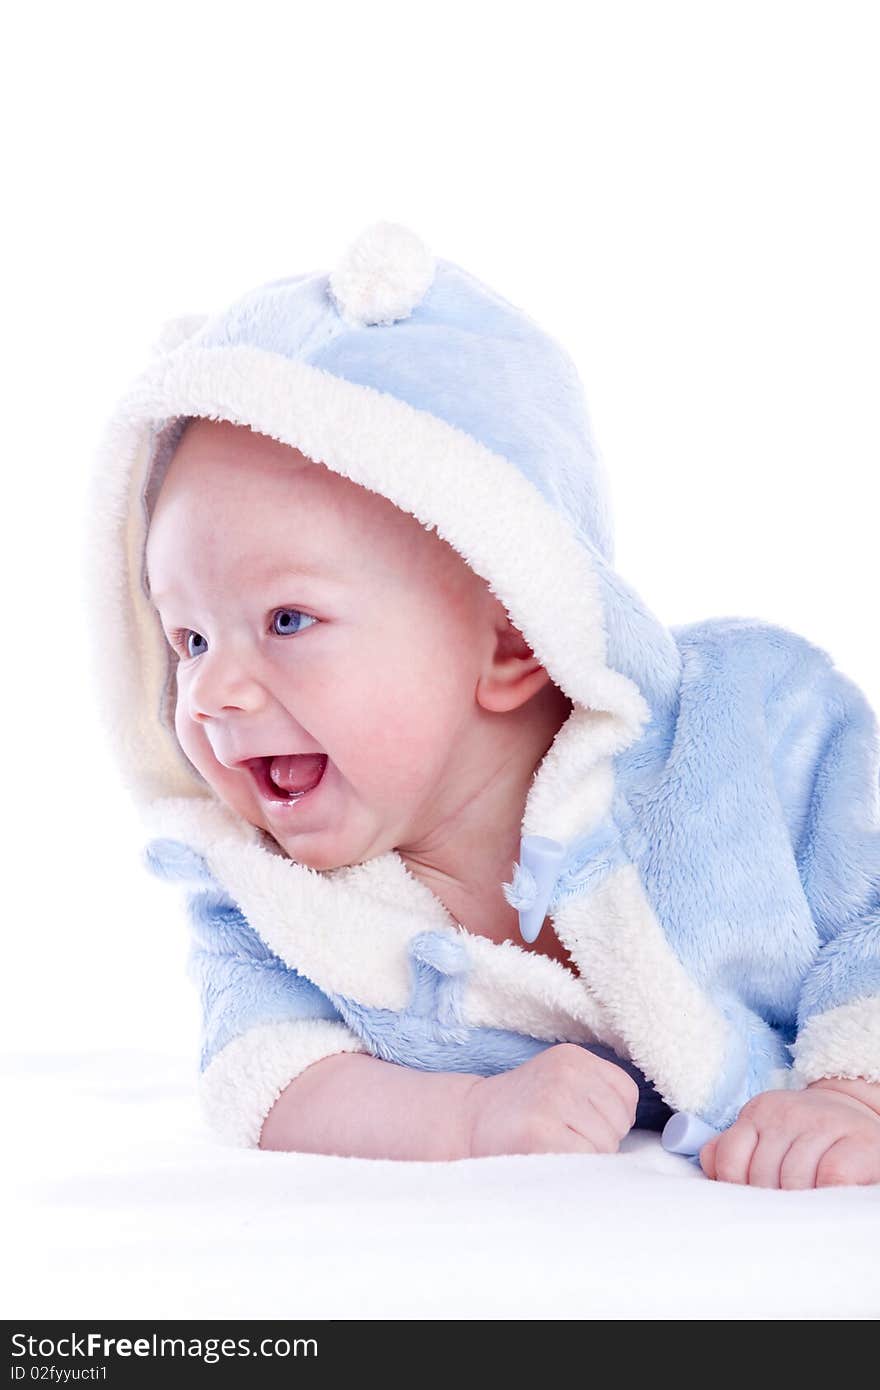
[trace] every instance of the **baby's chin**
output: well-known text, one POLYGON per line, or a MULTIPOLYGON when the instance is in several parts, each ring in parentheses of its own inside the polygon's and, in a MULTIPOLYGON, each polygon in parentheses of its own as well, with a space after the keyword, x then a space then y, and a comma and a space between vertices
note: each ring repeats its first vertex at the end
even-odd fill
POLYGON ((216 798, 243 820, 260 831, 268 848, 306 867, 323 872, 355 866, 384 854, 394 843, 393 835, 376 815, 371 813, 362 803, 354 807, 343 798, 340 819, 340 802, 331 803, 330 812, 306 815, 298 822, 298 806, 277 816, 269 814, 237 785, 229 785, 218 779, 210 784, 216 798), (284 823, 289 816, 289 829, 284 823))
POLYGON ((317 871, 326 871, 351 867, 377 857, 385 851, 377 850, 354 856, 339 849, 334 852, 332 847, 305 844, 301 836, 291 837, 290 846, 275 832, 264 829, 264 835, 287 857, 299 864, 317 871))
POLYGON ((251 809, 245 809, 220 797, 229 808, 260 831, 269 847, 297 863, 317 871, 326 871, 356 866, 387 852, 385 846, 357 847, 342 844, 332 836, 290 832, 286 834, 276 826, 271 826, 251 809))

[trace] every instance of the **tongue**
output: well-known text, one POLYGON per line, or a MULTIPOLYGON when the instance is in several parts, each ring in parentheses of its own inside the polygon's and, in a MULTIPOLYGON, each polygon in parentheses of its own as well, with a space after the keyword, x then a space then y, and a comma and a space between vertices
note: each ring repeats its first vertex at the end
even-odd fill
POLYGON ((272 758, 269 765, 269 777, 280 789, 291 792, 304 792, 316 786, 321 779, 328 755, 316 754, 314 755, 281 755, 272 758))

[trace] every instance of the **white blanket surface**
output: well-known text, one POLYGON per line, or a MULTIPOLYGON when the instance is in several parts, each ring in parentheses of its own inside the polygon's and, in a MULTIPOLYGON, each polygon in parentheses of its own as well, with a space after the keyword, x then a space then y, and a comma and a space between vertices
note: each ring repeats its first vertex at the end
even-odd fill
POLYGON ((710 1182, 689 1160, 664 1153, 657 1134, 633 1132, 614 1156, 547 1155, 513 1156, 444 1163, 396 1162, 224 1148, 208 1132, 198 1111, 191 1059, 131 1051, 6 1058, 7 1127, 4 1304, 5 1318, 576 1319, 861 1319, 880 1315, 880 1186, 781 1192, 710 1182))

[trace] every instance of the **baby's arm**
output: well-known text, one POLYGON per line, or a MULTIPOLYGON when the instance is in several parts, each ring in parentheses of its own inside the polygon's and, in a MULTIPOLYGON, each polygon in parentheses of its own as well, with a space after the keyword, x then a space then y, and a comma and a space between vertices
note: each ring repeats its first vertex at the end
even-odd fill
POLYGON ((365 1054, 341 1053, 323 1058, 305 1069, 284 1089, 263 1123, 260 1148, 357 1157, 420 1160, 449 1160, 468 1156, 465 1099, 479 1077, 464 1073, 422 1072, 365 1054))
POLYGON ((700 1155, 701 1166, 709 1178, 741 1184, 775 1188, 798 1189, 839 1185, 860 1185, 880 1182, 880 1084, 859 1079, 822 1078, 800 1091, 768 1091, 755 1096, 744 1106, 733 1125, 702 1148, 700 1155))
POLYGON ((504 1154, 550 1152, 614 1153, 634 1122, 640 1089, 623 1069, 572 1043, 550 1046, 519 1066, 492 1077, 422 1071, 358 1054, 325 1057, 304 1070, 284 1090, 265 1121, 260 1141, 261 1148, 388 1159, 443 1160, 504 1154))

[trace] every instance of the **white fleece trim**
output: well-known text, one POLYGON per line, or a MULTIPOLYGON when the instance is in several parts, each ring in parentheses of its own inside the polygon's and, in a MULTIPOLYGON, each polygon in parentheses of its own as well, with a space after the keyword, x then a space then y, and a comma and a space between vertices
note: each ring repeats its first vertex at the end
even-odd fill
POLYGON ((602 1006, 562 963, 508 941, 500 944, 467 932, 394 852, 336 870, 315 871, 266 846, 259 831, 219 803, 198 798, 174 798, 154 803, 143 815, 149 835, 180 840, 204 857, 210 873, 238 904, 252 928, 278 957, 329 995, 346 995, 364 1006, 399 1011, 408 1007, 412 991, 410 944, 421 931, 453 932, 475 966, 459 1001, 465 1024, 516 1030, 547 1040, 605 1041, 613 1036, 602 1006))
POLYGON ((611 1025, 618 1030, 623 1043, 621 1055, 627 1056, 652 1080, 661 1096, 673 1109, 699 1112, 710 1102, 733 1036, 728 1022, 686 970, 674 952, 643 889, 636 866, 627 865, 608 874, 592 892, 565 900, 554 918, 558 935, 576 962, 582 976, 601 1001, 611 1025))
POLYGON ((558 961, 534 952, 527 952, 515 942, 496 943, 487 938, 467 933, 462 930, 461 937, 474 968, 463 996, 462 1017, 469 1026, 497 1028, 517 1032, 546 1041, 599 1042, 611 1047, 624 1057, 628 1055, 624 1041, 613 1028, 608 1014, 585 981, 577 977, 558 961))
POLYGON ((368 1052, 367 1046, 344 1024, 334 1020, 314 1019, 257 1026, 234 1039, 215 1055, 199 1079, 198 1092, 203 1114, 211 1129, 226 1143, 237 1146, 258 1147, 264 1121, 278 1097, 288 1084, 311 1064, 326 1056, 344 1052, 368 1052))
POLYGON ((607 727, 607 716, 594 710, 576 706, 560 729, 538 768, 527 795, 521 833, 543 835, 566 844, 595 827, 605 818, 612 804, 615 784, 612 756, 602 755, 603 735, 607 727))
POLYGON ((864 1079, 870 1083, 880 1083, 880 996, 875 995, 838 1006, 808 1018, 792 1046, 794 1069, 805 1085, 824 1078, 864 1079))
POLYGON ((618 752, 636 740, 651 713, 635 682, 606 666, 605 632, 598 583, 584 539, 511 463, 461 430, 386 393, 346 381, 315 367, 251 346, 208 348, 186 343, 155 361, 119 404, 104 433, 87 506, 94 520, 84 556, 96 697, 130 790, 138 801, 205 791, 203 782, 178 747, 174 733, 156 724, 167 668, 167 644, 141 581, 147 520, 141 496, 157 438, 165 424, 183 414, 227 419, 288 443, 355 482, 381 494, 434 529, 487 581, 556 683, 576 704, 591 710, 591 757, 618 752))
POLYGON ((212 876, 228 891, 258 935, 279 958, 328 993, 346 995, 369 1007, 404 1009, 411 991, 408 946, 416 931, 451 925, 452 920, 441 903, 432 897, 435 910, 427 913, 419 900, 414 914, 408 873, 397 855, 380 855, 360 865, 326 871, 316 871, 264 846, 256 829, 230 814, 230 824, 221 827, 202 799, 180 798, 154 804, 146 818, 152 833, 178 838, 204 856, 212 876))
MULTIPOLYGON (((147 834, 179 840, 204 856, 210 872, 242 910, 251 926, 282 961, 306 976, 327 994, 348 996, 364 1006, 399 1011, 407 1007, 412 992, 411 943, 423 931, 449 931, 464 948, 472 967, 458 1003, 466 1026, 506 1028, 550 1041, 602 1042, 619 1050, 624 1044, 594 992, 561 963, 510 940, 500 944, 465 930, 394 851, 357 865, 319 872, 291 860, 262 832, 211 796, 160 799, 141 811, 147 834)), ((585 745, 569 756, 583 765, 590 749, 591 711, 577 711, 564 727, 537 772, 528 804, 535 804, 535 790, 557 802, 550 828, 557 831, 564 820, 573 832, 583 829, 584 812, 591 822, 607 814, 613 787, 610 759, 599 759, 580 785, 565 781, 566 759, 558 755, 560 740, 585 745)))

